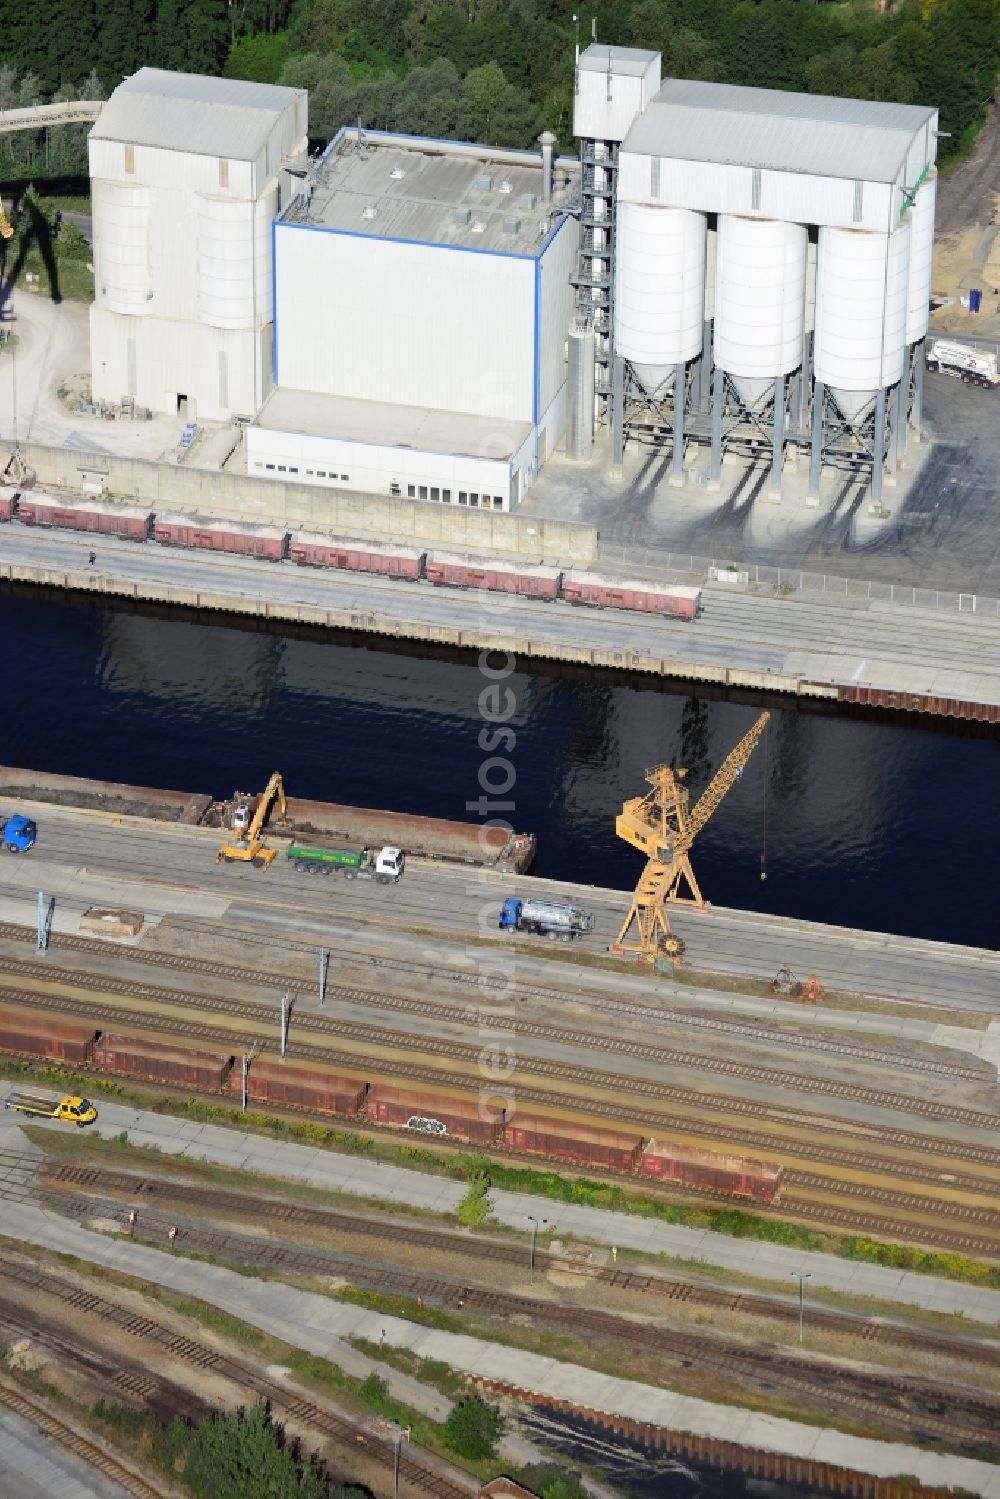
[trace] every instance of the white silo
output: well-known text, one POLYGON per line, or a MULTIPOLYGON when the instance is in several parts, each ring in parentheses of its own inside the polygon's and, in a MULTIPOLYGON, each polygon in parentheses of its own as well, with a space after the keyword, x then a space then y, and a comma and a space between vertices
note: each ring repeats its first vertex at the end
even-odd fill
POLYGON ((152 293, 150 206, 150 192, 144 187, 94 179, 92 199, 95 243, 98 247, 98 283, 103 304, 112 312, 137 314, 145 312, 152 293))
POLYGON ((705 288, 706 217, 696 211, 618 202, 615 290, 615 353, 627 360, 646 393, 652 396, 670 389, 676 367, 695 357, 702 349, 705 288))
POLYGON ((878 391, 899 383, 904 367, 911 220, 907 214, 890 234, 824 226, 819 228, 814 359, 815 378, 829 389, 846 419, 854 423, 864 415, 878 391))
POLYGON ((932 167, 919 189, 911 209, 912 220, 905 339, 908 346, 922 340, 927 333, 931 286, 937 173, 932 167))
POLYGON ((252 215, 253 205, 243 200, 199 197, 197 204, 198 264, 198 308, 201 321, 215 327, 239 329, 253 326, 254 313, 254 249, 252 215))
POLYGON ((715 310, 715 365, 729 375, 749 410, 765 404, 772 397, 776 378, 793 372, 801 364, 808 232, 803 224, 720 214, 718 226, 715 310))

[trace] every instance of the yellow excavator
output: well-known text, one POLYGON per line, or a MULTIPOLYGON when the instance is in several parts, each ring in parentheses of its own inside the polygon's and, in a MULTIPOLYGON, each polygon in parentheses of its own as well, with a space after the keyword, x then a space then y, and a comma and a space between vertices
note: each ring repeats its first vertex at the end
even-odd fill
POLYGON ((650 959, 664 955, 677 962, 682 959, 685 942, 671 931, 665 908, 668 901, 705 909, 705 903, 691 867, 689 851, 699 831, 711 817, 744 768, 770 717, 765 711, 727 757, 690 813, 688 809, 689 792, 681 784, 685 772, 660 764, 645 772, 652 791, 626 802, 616 821, 616 835, 647 856, 647 863, 635 891, 629 913, 610 951, 616 955, 632 954, 650 959), (679 892, 684 884, 690 893, 686 897, 679 892))
POLYGON ((273 804, 277 800, 280 824, 286 826, 286 800, 281 774, 276 772, 271 777, 246 827, 241 830, 241 836, 230 843, 225 844, 219 849, 216 862, 251 862, 256 868, 266 868, 277 855, 277 850, 264 845, 261 834, 273 804))

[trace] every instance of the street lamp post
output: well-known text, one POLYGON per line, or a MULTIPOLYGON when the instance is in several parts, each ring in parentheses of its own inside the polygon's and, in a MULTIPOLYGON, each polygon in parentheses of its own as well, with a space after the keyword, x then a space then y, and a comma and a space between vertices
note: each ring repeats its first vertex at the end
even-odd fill
POLYGON ((546 1225, 548 1221, 546 1218, 539 1218, 532 1215, 526 1215, 526 1219, 531 1225, 531 1232, 529 1256, 529 1279, 533 1280, 536 1236, 539 1228, 546 1225))
POLYGON ((808 1272, 791 1272, 792 1277, 797 1279, 799 1283, 799 1341, 801 1346, 803 1340, 804 1293, 804 1282, 812 1279, 812 1274, 808 1272))

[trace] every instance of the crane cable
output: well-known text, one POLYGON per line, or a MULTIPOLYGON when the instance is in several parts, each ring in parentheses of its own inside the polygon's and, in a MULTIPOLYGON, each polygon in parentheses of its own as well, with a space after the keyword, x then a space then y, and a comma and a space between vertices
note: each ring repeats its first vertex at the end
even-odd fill
POLYGON ((766 727, 763 738, 764 764, 764 777, 762 811, 762 835, 760 861, 760 881, 767 881, 767 795, 769 774, 768 755, 768 744, 769 736, 768 731, 766 727))

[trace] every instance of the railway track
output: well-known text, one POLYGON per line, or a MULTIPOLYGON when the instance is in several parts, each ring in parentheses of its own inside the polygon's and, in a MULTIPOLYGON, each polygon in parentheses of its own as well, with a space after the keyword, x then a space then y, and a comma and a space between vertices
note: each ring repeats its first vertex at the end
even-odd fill
MULTIPOLYGON (((389 1242, 491 1263, 500 1262, 524 1268, 524 1246, 518 1242, 428 1228, 416 1222, 402 1224, 341 1209, 316 1208, 255 1195, 254 1217, 292 1226, 304 1226, 368 1237, 381 1244, 389 1242)), ((534 1260, 539 1269, 573 1274, 598 1284, 665 1300, 753 1316, 764 1316, 795 1325, 799 1316, 796 1304, 744 1292, 733 1292, 678 1279, 578 1261, 537 1248, 534 1260)), ((63 1165, 53 1170, 44 1169, 44 1181, 54 1187, 126 1193, 126 1205, 141 1206, 150 1199, 177 1200, 186 1206, 245 1217, 245 1197, 211 1188, 94 1167, 63 1165)), ((984 1366, 1000 1368, 1000 1344, 956 1341, 879 1320, 867 1320, 812 1308, 809 1323, 828 1332, 855 1338, 866 1346, 885 1345, 903 1347, 922 1354, 969 1358, 984 1366)))
MULTIPOLYGON (((630 999, 618 999, 589 988, 571 989, 492 977, 486 973, 471 974, 443 966, 434 968, 375 953, 361 954, 347 946, 340 947, 328 940, 325 945, 332 958, 340 955, 346 963, 397 973, 410 982, 415 974, 432 983, 459 986, 481 998, 484 992, 500 994, 505 1000, 532 1001, 542 1004, 580 1004, 617 1018, 626 1017, 657 1025, 672 1024, 713 1034, 726 1035, 763 1044, 825 1054, 862 1063, 960 1080, 987 1081, 989 1068, 965 1064, 950 1057, 918 1057, 900 1048, 860 1041, 854 1037, 796 1030, 750 1016, 729 1018, 686 1009, 670 1009, 630 999)), ((240 941, 306 954, 315 961, 320 944, 284 938, 278 943, 274 933, 264 937, 253 928, 240 925, 240 941)), ((170 930, 206 936, 205 924, 170 915, 170 930)), ((315 993, 315 986, 302 980, 292 980, 297 993, 315 993)), ((289 980, 275 972, 271 977, 272 986, 285 986, 289 980)))
MULTIPOLYGON (((455 1312, 477 1313, 508 1324, 524 1318, 584 1339, 592 1346, 604 1347, 611 1338, 644 1352, 753 1382, 760 1388, 779 1387, 801 1396, 805 1390, 862 1418, 887 1417, 908 1430, 954 1442, 958 1438, 993 1446, 1000 1426, 1000 1403, 962 1390, 934 1385, 893 1373, 885 1376, 803 1360, 784 1351, 758 1350, 739 1344, 709 1339, 701 1332, 689 1334, 601 1311, 556 1305, 534 1298, 373 1264, 370 1259, 330 1252, 309 1250, 180 1222, 179 1248, 240 1264, 299 1276, 336 1275, 358 1287, 455 1312), (961 1409, 962 1415, 937 1413, 943 1405, 961 1409)), ((144 1214, 135 1238, 161 1245, 172 1220, 144 1214)), ((96 1205, 102 1217, 111 1214, 124 1224, 127 1214, 120 1203, 103 1202, 96 1205)), ((93 1213, 96 1204, 83 1199, 65 1203, 74 1218, 93 1213)))
POLYGON ((0 1377, 0 1403, 36 1428, 58 1446, 72 1453, 136 1499, 172 1499, 177 1491, 171 1486, 160 1486, 140 1476, 108 1452, 105 1448, 53 1414, 39 1398, 11 1385, 5 1378, 0 1377))
MULTIPOLYGON (((133 1337, 158 1346, 165 1353, 203 1371, 211 1372, 231 1381, 269 1402, 277 1417, 307 1425, 356 1455, 360 1441, 365 1453, 392 1474, 394 1459, 392 1443, 344 1418, 236 1360, 129 1309, 45 1272, 6 1260, 2 1274, 28 1291, 50 1295, 77 1312, 93 1315, 133 1337)), ((400 1481, 411 1483, 418 1493, 431 1499, 470 1499, 470 1488, 448 1478, 441 1470, 402 1451, 399 1456, 400 1481)), ((161 1491, 133 1489, 140 1499, 165 1499, 161 1491)))
MULTIPOLYGON (((665 1068, 679 1066, 793 1091, 859 1103, 932 1120, 995 1132, 1000 1125, 1000 1114, 949 1106, 934 1100, 836 1082, 831 1079, 765 1069, 723 1058, 704 1058, 694 1053, 613 1038, 605 1048, 602 1038, 549 1026, 519 1025, 518 1036, 589 1049, 610 1050, 625 1057, 650 1061, 665 1068)), ((202 998, 204 1007, 232 1018, 259 1024, 269 1019, 264 1003, 182 993, 175 989, 122 978, 93 978, 76 970, 0 955, 0 973, 70 986, 79 991, 117 995, 163 1005, 187 1007, 202 998)), ((294 1011, 290 1030, 320 1036, 347 1036, 373 1045, 399 1049, 412 1049, 477 1066, 482 1043, 473 1044, 376 1026, 328 1014, 294 1011)), ((706 1099, 701 1091, 659 1081, 534 1056, 525 1059, 524 1070, 614 1092, 627 1091, 705 1107, 706 1099)), ((360 1006, 395 1009, 427 1019, 470 1026, 467 1008, 446 1008, 429 1001, 410 1001, 358 987, 327 985, 327 997, 360 1006)), ((230 982, 261 987, 274 986, 274 974, 215 963, 208 975, 202 967, 193 971, 230 982)), ((770 1114, 787 1117, 802 1110, 769 1103, 770 1114)), ((172 954, 155 953, 148 956, 172 961, 161 966, 186 968, 187 959, 176 965, 172 954)), ((727 1110, 747 1100, 721 1100, 727 1110)))
MULTIPOLYGON (((873 1199, 869 1184, 840 1181, 837 1189, 845 1196, 853 1196, 855 1204, 841 1208, 782 1195, 780 1212, 785 1217, 797 1216, 812 1223, 820 1222, 849 1231, 861 1229, 913 1241, 917 1227, 912 1221, 857 1217, 857 1203, 873 1199)), ((991 1259, 997 1257, 997 1241, 940 1229, 934 1221, 940 1199, 926 1198, 923 1211, 933 1223, 921 1226, 921 1243, 978 1255, 991 1259)), ((170 1016, 156 1016, 155 1030, 217 1047, 224 1035, 228 1047, 235 1053, 244 1045, 246 1037, 170 1016)), ((595 1109, 601 1118, 618 1118, 632 1127, 644 1126, 661 1133, 666 1123, 663 1115, 631 1106, 602 1103, 595 1109)), ((440 1085, 443 1079, 439 1071, 379 1057, 372 1071, 440 1085)), ((521 1085, 518 1091, 520 1102, 536 1103, 564 1110, 575 1102, 564 1095, 521 1085)), ((309 1050, 308 1059, 355 1072, 359 1071, 358 1055, 317 1048, 309 1050)), ((135 1025, 135 1013, 96 1003, 88 1007, 114 1024, 135 1025)), ((27 1002, 79 1016, 80 1008, 76 1001, 25 995, 27 1002)), ((887 1168, 884 1156, 865 1157, 865 1169, 884 1174, 887 1168)), ((806 1144, 800 1148, 807 1159, 816 1160, 816 1154, 806 1144)), ((462 1079, 448 1077, 446 1081, 461 1086, 462 1079)), ((989 1192, 988 1182, 973 1189, 989 1192)), ((784 1144, 771 1141, 779 1150, 784 1154, 784 1144)), ((718 1200, 708 1189, 701 1195, 718 1200)), ((912 1137, 920 1148, 921 1137, 912 1137)), ((476 1086, 471 1077, 466 1086, 476 1086)), ((972 1216, 981 1210, 969 1209, 972 1216)), ((926 1180, 926 1172, 917 1179, 926 1180)))

